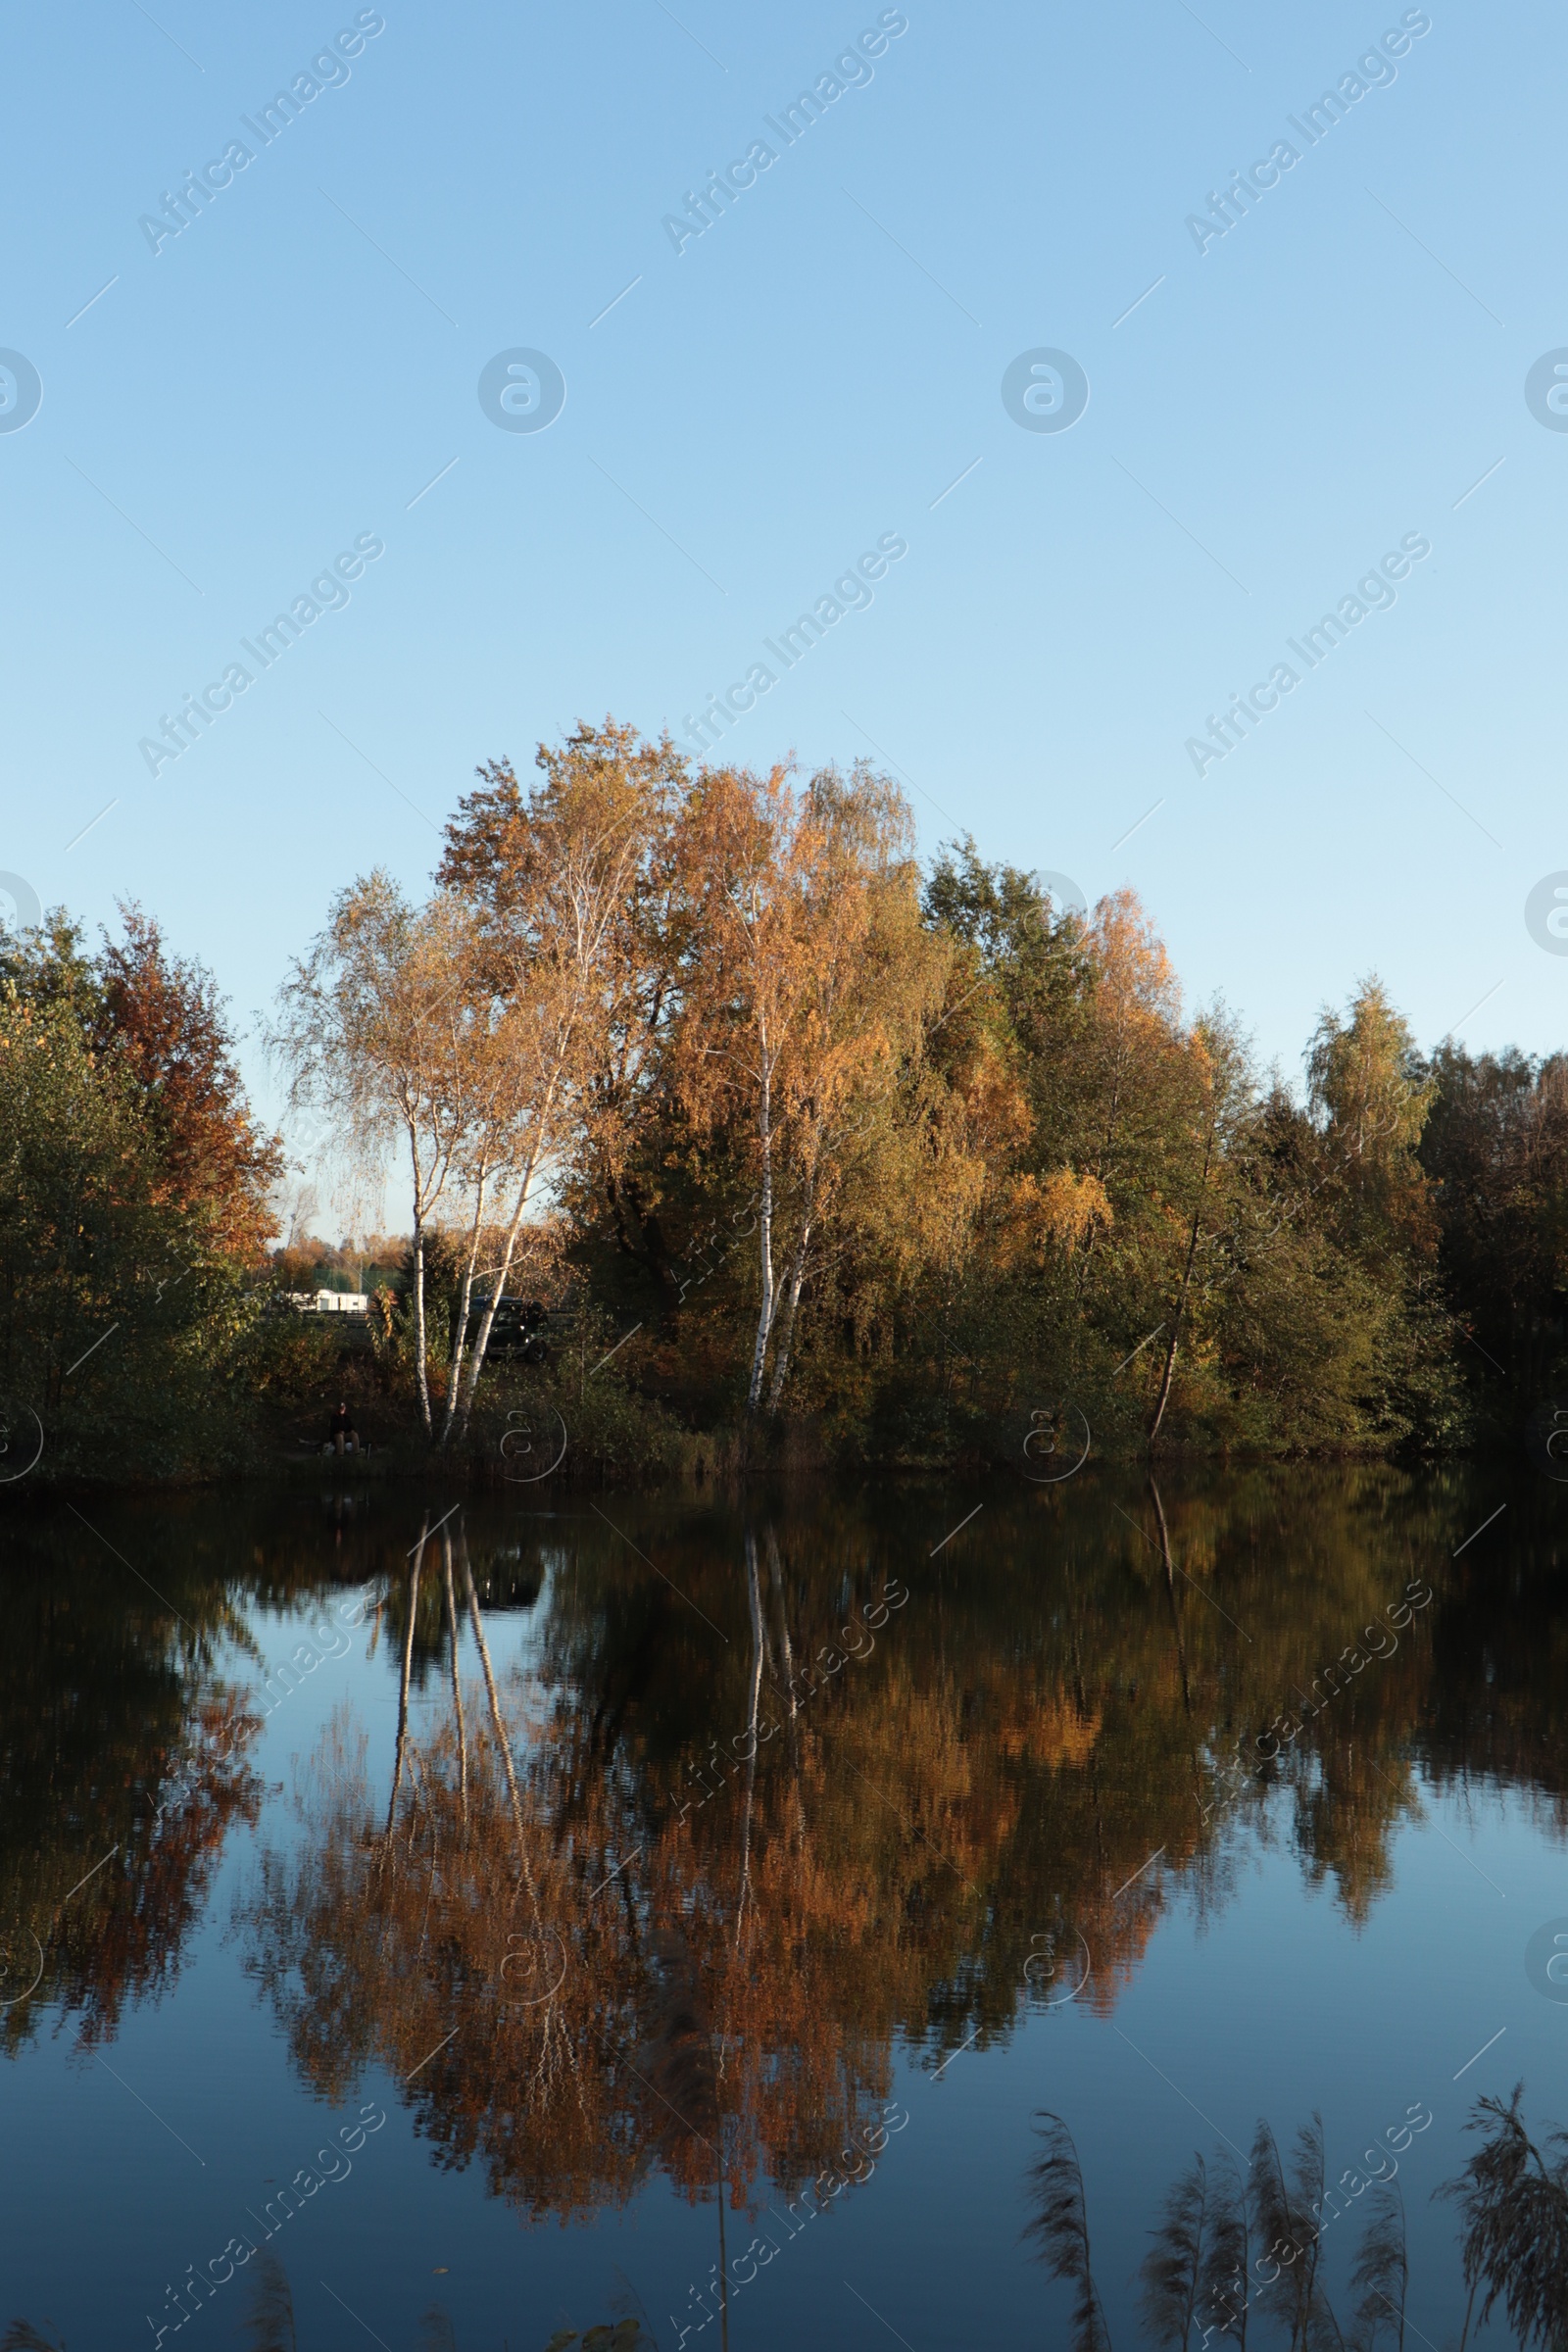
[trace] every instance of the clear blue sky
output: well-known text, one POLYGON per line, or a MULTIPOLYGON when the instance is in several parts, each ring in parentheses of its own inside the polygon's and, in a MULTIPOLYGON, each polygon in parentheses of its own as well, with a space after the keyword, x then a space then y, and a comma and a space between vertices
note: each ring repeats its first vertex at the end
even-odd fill
POLYGON ((1219 989, 1292 1073, 1317 1009, 1376 965, 1427 1046, 1459 1021, 1465 1043, 1552 1049, 1568 1032, 1568 962, 1532 943, 1523 902, 1568 856, 1560 718, 1568 440, 1526 407, 1528 369, 1568 338, 1560 156, 1565 25, 1558 8, 1444 5, 1375 85, 1356 61, 1424 11, 1336 0, 1295 20, 1254 0, 1145 0, 1111 11, 803 0, 789 11, 639 0, 564 10, 400 6, 269 143, 244 123, 371 12, 317 0, 241 13, 180 0, 90 0, 70 18, 11 10, 4 28, 4 286, 0 341, 39 371, 39 412, 0 440, 5 533, 0 867, 95 924, 131 895, 211 964, 247 1024, 348 877, 379 860, 418 889, 472 766, 606 712, 673 731, 760 662, 778 675, 728 738, 736 759, 884 757, 908 778, 925 847, 968 827, 987 855, 1143 894, 1196 1001, 1219 989), (1067 352, 1089 378, 1089 406, 1068 431, 1022 430, 1002 399, 1008 364, 1039 348, 1067 352), (565 379, 565 406, 545 431, 498 430, 477 394, 487 362, 516 348, 544 352, 565 379), (790 670, 763 648, 886 535, 908 549, 790 670), (267 670, 240 648, 361 538, 385 549, 267 670), (1432 548, 1313 669, 1288 650, 1409 534, 1432 548), (137 743, 237 662, 254 682, 155 778, 137 743), (1186 742, 1282 662, 1301 677, 1239 747, 1198 771, 1186 742), (254 154, 157 253, 140 220, 238 139, 254 154), (1284 141, 1300 157, 1201 251, 1187 219, 1284 141), (776 156, 680 251, 663 219, 760 141, 776 156), (1349 74, 1368 87, 1313 144, 1289 122, 1349 74), (766 122, 826 74, 846 86, 791 143, 766 122), (873 58, 836 70, 858 35, 907 19, 873 58))

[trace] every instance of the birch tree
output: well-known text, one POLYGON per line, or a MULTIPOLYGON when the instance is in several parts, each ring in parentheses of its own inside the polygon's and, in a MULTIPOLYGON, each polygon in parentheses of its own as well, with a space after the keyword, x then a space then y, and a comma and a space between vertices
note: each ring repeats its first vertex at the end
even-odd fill
POLYGON ((478 986, 496 1008, 493 1044, 497 1090, 487 1101, 482 1124, 499 1250, 458 1399, 455 1377, 447 1428, 466 1435, 498 1310, 527 1215, 591 1118, 595 1079, 602 1079, 620 1024, 635 1031, 626 997, 637 985, 636 958, 627 956, 627 919, 638 904, 651 843, 664 821, 677 761, 666 746, 638 751, 629 731, 579 727, 562 752, 540 748, 541 780, 526 794, 505 760, 480 767, 480 790, 465 799, 449 829, 439 879, 464 896, 473 918, 478 986))
POLYGON ((447 1192, 472 1113, 460 1043, 464 1024, 462 997, 469 966, 466 917, 449 893, 416 909, 385 870, 377 869, 338 894, 324 929, 279 992, 279 1017, 269 1033, 270 1048, 288 1075, 290 1110, 316 1109, 335 1123, 340 1148, 361 1163, 379 1163, 394 1142, 408 1154, 414 1242, 413 1298, 416 1376, 421 1426, 432 1435, 424 1280, 425 1238, 435 1209, 447 1192))
POLYGON ((944 957, 920 930, 907 808, 894 788, 859 769, 847 781, 829 769, 797 792, 783 767, 764 776, 729 769, 706 772, 692 791, 678 831, 698 954, 690 961, 675 1059, 684 1105, 698 1127, 735 1126, 749 1144, 756 1181, 759 1299, 747 1385, 747 1413, 778 1409, 787 1377, 799 1306, 820 1228, 872 1104, 891 1091, 902 1056, 917 1052, 922 1018, 939 994, 944 957))

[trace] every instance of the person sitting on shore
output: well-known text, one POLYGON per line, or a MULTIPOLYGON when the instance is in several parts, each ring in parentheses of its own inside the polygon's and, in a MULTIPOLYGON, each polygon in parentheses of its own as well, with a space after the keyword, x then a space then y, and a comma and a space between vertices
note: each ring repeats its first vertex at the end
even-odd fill
POLYGON ((358 1450, 359 1444, 358 1433, 346 1401, 340 1400, 329 1421, 328 1440, 329 1446, 334 1445, 336 1452, 341 1455, 347 1450, 351 1452, 358 1450))

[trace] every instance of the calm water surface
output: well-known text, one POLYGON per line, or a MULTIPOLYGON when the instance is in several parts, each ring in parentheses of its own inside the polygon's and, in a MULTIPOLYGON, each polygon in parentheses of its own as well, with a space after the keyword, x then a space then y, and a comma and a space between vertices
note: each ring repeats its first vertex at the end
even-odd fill
MULTIPOLYGON (((1411 2249, 1410 2343, 1456 2341, 1464 2305, 1451 2211, 1430 2194, 1462 2161, 1470 2102, 1524 2079, 1533 2119, 1568 2123, 1568 2008, 1525 1960, 1535 1931, 1565 1915, 1566 1489, 1465 1472, 1322 1468, 1129 1477, 1088 1470, 1054 1489, 877 1490, 712 1507, 620 1497, 466 1503, 384 1486, 10 1512, 0 1718, 0 2318, 53 2324, 70 2349, 227 2343, 252 2310, 251 2248, 270 2246, 291 2281, 302 2352, 375 2341, 540 2352, 554 2333, 636 2314, 660 2347, 1068 2344, 1070 2300, 1028 2237, 1042 2111, 1063 2118, 1082 2160, 1095 2277, 1117 2346, 1141 2344, 1137 2272, 1163 2195, 1195 2149, 1243 2164, 1264 2116, 1284 2145, 1320 2109, 1332 2178, 1393 2135, 1411 2249)), ((1354 2210, 1323 2236, 1324 2272, 1341 2302, 1360 2225, 1354 2210)))

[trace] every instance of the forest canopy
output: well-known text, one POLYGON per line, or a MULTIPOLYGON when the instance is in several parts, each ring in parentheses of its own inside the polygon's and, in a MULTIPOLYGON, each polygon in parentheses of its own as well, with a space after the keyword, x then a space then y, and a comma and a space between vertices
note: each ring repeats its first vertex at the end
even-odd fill
MULTIPOLYGON (((788 1442, 814 1459, 911 1467, 1065 1461, 1085 1425, 1101 1450, 1514 1446, 1568 1357, 1568 1057, 1422 1050, 1375 974, 1306 1041, 1300 1085, 1264 1069, 1226 1004, 1191 1007, 1151 918, 1126 889, 1081 914, 964 836, 921 865, 908 804, 875 769, 691 767, 676 748, 609 718, 540 751, 531 778, 494 759, 458 805, 422 902, 379 868, 350 882, 283 984, 270 1040, 297 1116, 311 1110, 352 1160, 398 1170, 410 1240, 377 1298, 376 1347, 353 1377, 375 1394, 387 1430, 415 1446, 493 1452, 497 1412, 521 1394, 564 1404, 565 1349, 502 1350, 508 1299, 525 1288, 557 1331, 576 1333, 575 1400, 614 1396, 620 1437, 600 1458, 624 1473, 678 1458, 683 1436, 725 1431, 749 1448, 788 1442), (589 1352, 613 1356, 590 1392, 589 1352)), ((95 956, 64 913, 0 952, 0 1353, 13 1460, 29 1413, 50 1429, 54 1468, 193 1470, 255 1445, 255 1405, 339 1375, 261 1313, 277 1288, 281 1142, 255 1125, 215 984, 134 907, 95 956)))

